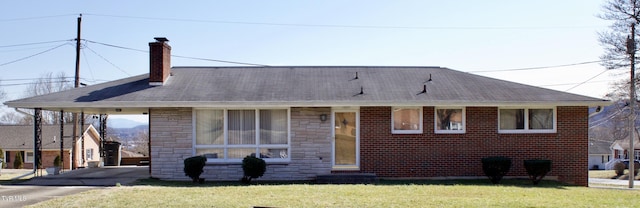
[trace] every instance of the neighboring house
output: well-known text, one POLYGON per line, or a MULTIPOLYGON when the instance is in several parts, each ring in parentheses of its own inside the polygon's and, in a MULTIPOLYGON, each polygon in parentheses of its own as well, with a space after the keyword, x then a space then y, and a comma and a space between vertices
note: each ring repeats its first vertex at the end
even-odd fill
MULTIPOLYGON (((5 161, 8 168, 14 168, 13 164, 16 154, 21 154, 24 162, 23 169, 32 169, 34 164, 34 125, 2 125, 0 128, 0 146, 5 152, 5 161)), ((77 139, 76 144, 76 152, 74 156, 77 160, 77 167, 87 167, 87 161, 100 160, 98 151, 99 145, 99 134, 92 125, 88 126, 77 139)), ((60 125, 42 125, 42 168, 52 167, 55 157, 60 155, 60 125)), ((63 158, 63 164, 65 169, 70 169, 70 160, 72 152, 73 143, 71 134, 73 133, 72 125, 64 125, 63 158)))
MULTIPOLYGON (((610 153, 617 159, 629 159, 628 151, 630 146, 629 142, 629 138, 627 136, 627 138, 614 141, 610 146, 610 153)), ((636 159, 640 159, 640 141, 637 137, 634 141, 634 149, 635 151, 634 156, 636 159)))
POLYGON ((611 148, 612 142, 606 141, 602 141, 590 139, 589 142, 589 160, 588 165, 589 169, 594 170, 600 170, 605 169, 605 164, 614 158, 612 156, 612 152, 611 148))
POLYGON ((504 156, 512 158, 513 164, 508 176, 527 177, 522 161, 526 159, 551 159, 553 166, 547 177, 571 184, 588 186, 588 110, 590 106, 609 105, 609 101, 505 81, 439 67, 294 66, 234 67, 170 67, 170 47, 163 37, 150 44, 150 74, 135 76, 119 80, 51 94, 6 102, 9 107, 102 114, 149 114, 151 177, 169 180, 188 180, 183 171, 183 160, 194 155, 203 155, 209 158, 201 177, 211 180, 237 180, 242 176, 241 159, 252 154, 264 158, 268 165, 263 180, 313 180, 319 175, 338 173, 372 173, 381 178, 396 178, 484 177, 480 160, 485 157, 504 156))

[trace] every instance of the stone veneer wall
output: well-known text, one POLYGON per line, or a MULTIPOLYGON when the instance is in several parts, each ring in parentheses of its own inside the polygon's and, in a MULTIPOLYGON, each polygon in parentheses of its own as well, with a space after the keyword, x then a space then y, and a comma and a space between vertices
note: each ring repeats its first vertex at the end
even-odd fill
MULTIPOLYGON (((271 163, 267 162, 268 166, 264 176, 258 180, 312 180, 318 175, 331 173, 331 159, 332 149, 331 142, 332 138, 331 131, 331 108, 291 108, 291 118, 290 122, 291 132, 291 162, 285 163, 271 163), (323 122, 320 121, 320 114, 328 114, 328 120, 323 122)), ((151 176, 162 179, 177 180, 190 180, 183 172, 183 159, 193 156, 193 141, 192 108, 176 108, 162 109, 150 109, 151 165, 151 176)), ((200 176, 208 180, 238 180, 243 176, 241 164, 209 164, 205 166, 204 173, 200 176)))
POLYGON ((192 108, 153 108, 149 110, 150 140, 151 145, 150 149, 151 161, 151 177, 162 179, 169 179, 173 180, 190 179, 183 173, 183 159, 193 156, 193 141, 192 108))

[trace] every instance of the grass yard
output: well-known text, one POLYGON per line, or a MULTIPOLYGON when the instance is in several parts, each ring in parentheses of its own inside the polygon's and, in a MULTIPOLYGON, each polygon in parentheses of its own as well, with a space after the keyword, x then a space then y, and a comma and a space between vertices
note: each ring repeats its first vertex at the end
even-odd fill
POLYGON ((640 190, 605 189, 565 186, 544 180, 539 186, 528 185, 531 181, 513 180, 503 180, 503 185, 491 185, 487 180, 425 182, 421 183, 383 181, 377 185, 349 185, 267 184, 246 186, 235 183, 208 183, 201 185, 194 185, 187 182, 170 182, 143 180, 141 185, 114 187, 89 191, 74 195, 58 198, 34 205, 33 207, 248 207, 259 206, 282 207, 633 207, 639 202, 640 190))

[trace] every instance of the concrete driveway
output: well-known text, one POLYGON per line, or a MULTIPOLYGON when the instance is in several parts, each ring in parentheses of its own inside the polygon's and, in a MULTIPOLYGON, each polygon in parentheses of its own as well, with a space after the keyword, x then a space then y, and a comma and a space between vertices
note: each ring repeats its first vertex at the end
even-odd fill
POLYGON ((28 181, 15 185, 0 185, 0 208, 9 207, 20 207, 37 203, 59 197, 78 193, 93 189, 102 188, 118 184, 125 185, 133 182, 138 179, 149 178, 148 167, 144 166, 123 166, 119 167, 109 167, 80 169, 66 172, 59 175, 46 176, 34 178, 28 181))

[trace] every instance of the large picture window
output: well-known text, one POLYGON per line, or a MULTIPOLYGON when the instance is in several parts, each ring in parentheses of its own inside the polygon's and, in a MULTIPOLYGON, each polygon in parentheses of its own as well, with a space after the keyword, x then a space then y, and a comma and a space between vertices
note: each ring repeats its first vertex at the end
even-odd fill
POLYGON ((465 108, 435 108, 435 133, 465 133, 465 108))
POLYGON ((209 162, 239 162, 245 157, 250 155, 262 158, 268 161, 288 161, 290 145, 289 142, 289 109, 194 109, 195 135, 195 155, 203 155, 207 157, 209 162))
POLYGON ((392 110, 392 134, 419 134, 423 133, 422 116, 422 107, 394 107, 392 110))
POLYGON ((556 117, 555 108, 507 108, 503 109, 499 109, 499 133, 524 133, 528 132, 537 133, 554 133, 556 130, 556 117))

